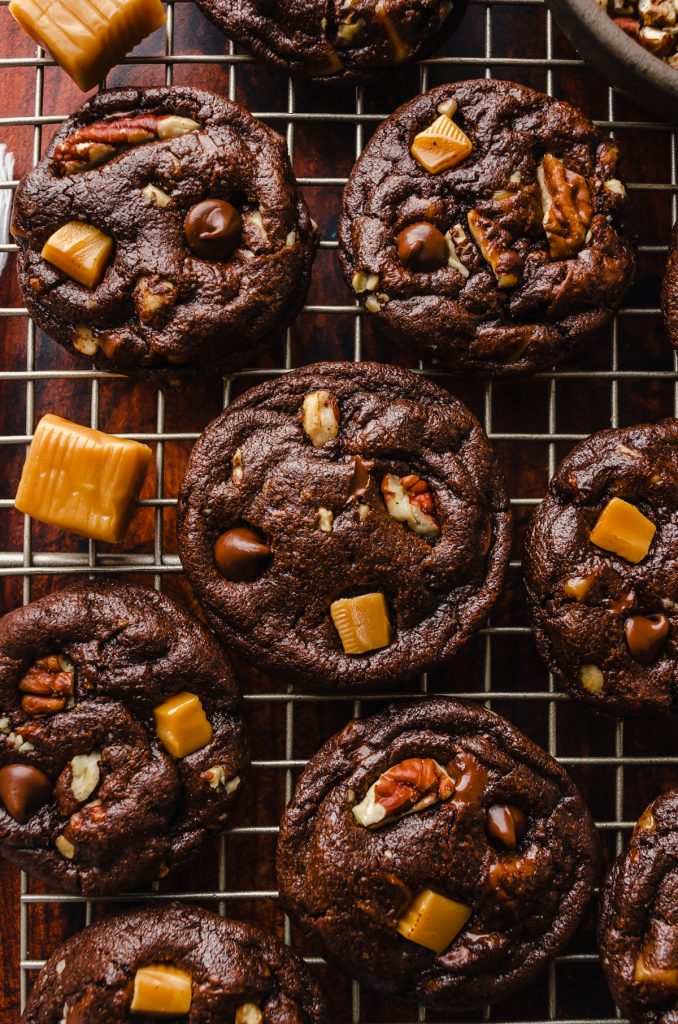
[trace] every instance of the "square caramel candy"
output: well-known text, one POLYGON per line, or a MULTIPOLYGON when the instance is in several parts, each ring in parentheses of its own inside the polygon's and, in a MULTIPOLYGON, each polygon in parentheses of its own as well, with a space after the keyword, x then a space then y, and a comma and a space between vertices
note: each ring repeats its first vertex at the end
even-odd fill
POLYGON ((93 539, 115 543, 122 541, 131 517, 152 456, 152 450, 147 446, 77 424, 48 413, 39 422, 24 465, 15 503, 18 510, 40 521, 93 539))
POLYGON ((186 691, 181 691, 153 709, 157 734, 167 751, 175 758, 182 758, 206 746, 212 740, 213 730, 198 696, 186 691))
POLYGON ((433 951, 438 954, 443 953, 461 931, 471 916, 471 908, 457 901, 441 895, 429 889, 425 889, 417 895, 397 923, 397 931, 407 939, 433 951))
POLYGON ((633 563, 640 563, 647 555, 656 531, 656 526, 634 505, 615 497, 610 500, 601 513, 590 535, 591 542, 601 548, 616 554, 633 563))
POLYGON ((454 167, 466 159, 473 149, 472 143, 464 133, 447 114, 442 113, 434 123, 415 136, 411 148, 411 154, 423 168, 433 175, 454 167))
POLYGON ((132 49, 147 36, 165 23, 166 16, 161 0, 63 0, 10 0, 9 9, 13 17, 37 44, 47 50, 83 91, 91 89, 132 49))
POLYGON ((387 604, 383 594, 378 592, 334 601, 330 607, 330 613, 346 654, 358 654, 385 647, 391 643, 392 633, 387 604))
POLYGON ((113 248, 113 240, 95 227, 78 221, 70 221, 62 226, 48 238, 41 251, 42 258, 79 283, 91 289, 99 283, 103 276, 113 248))
POLYGON ((192 976, 185 971, 170 964, 160 963, 139 968, 135 973, 132 1003, 130 1007, 131 1012, 154 1016, 181 1016, 189 1014, 192 998, 192 976))

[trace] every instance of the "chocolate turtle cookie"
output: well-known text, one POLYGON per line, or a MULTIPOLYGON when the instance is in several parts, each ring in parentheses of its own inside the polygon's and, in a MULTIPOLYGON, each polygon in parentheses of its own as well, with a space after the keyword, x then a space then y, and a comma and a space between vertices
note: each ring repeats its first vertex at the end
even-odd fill
POLYGON ((574 696, 591 701, 597 709, 617 714, 675 711, 678 688, 678 420, 671 418, 656 423, 598 432, 576 446, 558 468, 547 495, 534 514, 526 538, 524 568, 536 642, 547 665, 574 696))
POLYGON ((231 665, 213 636, 195 619, 169 598, 141 586, 103 582, 75 584, 7 614, 0 622, 0 854, 59 890, 94 895, 113 893, 151 882, 194 853, 206 837, 223 826, 248 759, 231 665))
POLYGON ((104 919, 72 937, 53 954, 39 974, 20 1024, 91 1024, 104 1021, 108 1024, 164 1019, 211 1024, 325 1024, 328 1018, 323 996, 305 964, 278 940, 251 926, 225 919, 198 907, 174 904, 128 912, 104 919))
POLYGON ((197 0, 201 9, 222 30, 257 56, 294 75, 309 76, 328 83, 344 83, 367 78, 430 54, 453 32, 466 8, 468 0, 320 0, 222 0, 197 0))
POLYGON ((378 364, 335 363, 306 367, 249 390, 208 426, 193 450, 179 497, 178 532, 180 558, 211 625, 233 648, 262 668, 307 685, 340 689, 385 685, 443 663, 482 625, 502 586, 510 549, 511 517, 501 471, 481 425, 461 402, 416 373, 378 364))
POLYGON ((674 789, 659 797, 645 810, 632 834, 628 848, 616 861, 602 889, 598 936, 602 965, 615 1000, 625 1017, 629 1017, 634 1024, 669 1024, 676 1019, 678 1003, 678 791, 674 789))
POLYGON ((40 164, 21 181, 15 199, 12 230, 19 247, 19 279, 29 313, 46 332, 65 347, 93 359, 101 368, 174 380, 187 370, 234 369, 252 358, 267 339, 290 323, 304 301, 318 233, 298 192, 283 138, 229 100, 187 87, 111 90, 97 94, 62 125, 40 164))
POLYGON ((396 342, 451 369, 495 375, 525 373, 549 366, 566 356, 590 332, 606 322, 630 283, 635 263, 623 230, 627 191, 616 175, 617 147, 574 107, 524 87, 502 81, 478 80, 443 85, 404 104, 378 128, 355 166, 345 190, 340 228, 340 255, 346 279, 367 313, 396 342))
POLYGON ((678 224, 673 229, 670 251, 662 287, 661 299, 666 329, 669 340, 674 347, 678 349, 678 224))
POLYGON ((503 718, 478 706, 437 698, 390 709, 374 717, 352 723, 326 743, 306 766, 281 823, 277 863, 278 881, 284 905, 297 922, 318 940, 328 957, 364 983, 380 990, 415 995, 428 1006, 459 1010, 498 1000, 528 982, 567 942, 580 922, 597 875, 598 849, 595 828, 583 800, 563 768, 503 718))

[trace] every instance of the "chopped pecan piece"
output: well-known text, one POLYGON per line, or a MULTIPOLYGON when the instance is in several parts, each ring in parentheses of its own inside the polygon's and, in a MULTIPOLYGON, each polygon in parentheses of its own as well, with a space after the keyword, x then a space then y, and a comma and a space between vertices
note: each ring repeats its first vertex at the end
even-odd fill
POLYGON ((368 828, 373 828, 383 824, 388 820, 425 809, 438 802, 449 799, 455 791, 455 782, 445 769, 433 758, 409 758, 389 768, 369 789, 363 800, 352 808, 353 815, 360 824, 368 828))
POLYGON ((484 258, 492 268, 500 288, 510 288, 517 286, 522 268, 522 259, 519 254, 513 251, 510 246, 512 240, 509 232, 493 221, 483 216, 475 210, 471 210, 468 214, 467 219, 471 233, 484 258))
POLYGON ((583 247, 593 214, 590 192, 586 181, 581 175, 566 168, 562 160, 549 153, 544 156, 537 172, 544 212, 543 225, 548 239, 550 256, 554 259, 566 259, 575 255, 583 247))
POLYGON ((199 123, 174 115, 140 115, 135 117, 123 118, 83 125, 55 146, 52 160, 53 166, 60 176, 66 176, 88 170, 101 164, 109 159, 120 149, 159 139, 170 138, 200 128, 199 123))
POLYGON ((31 717, 50 715, 64 710, 74 691, 74 673, 72 663, 62 655, 51 655, 36 661, 19 683, 19 689, 24 695, 21 700, 21 705, 24 712, 31 717))
POLYGON ((399 477, 394 474, 385 474, 381 484, 381 490, 389 514, 399 522, 404 522, 415 533, 426 536, 439 534, 439 528, 432 514, 434 510, 433 498, 428 483, 415 474, 399 477))

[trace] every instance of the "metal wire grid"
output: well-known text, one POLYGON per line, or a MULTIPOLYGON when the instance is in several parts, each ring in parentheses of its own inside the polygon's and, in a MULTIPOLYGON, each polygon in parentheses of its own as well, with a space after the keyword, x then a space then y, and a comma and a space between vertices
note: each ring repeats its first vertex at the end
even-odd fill
MULTIPOLYGON (((154 555, 100 554, 91 540, 85 554, 33 551, 30 518, 24 517, 22 551, 0 551, 0 576, 21 575, 24 603, 30 602, 33 576, 48 574, 151 574, 156 588, 161 589, 164 575, 182 571, 177 557, 163 552, 162 509, 175 504, 177 497, 164 494, 165 443, 194 440, 198 434, 165 431, 165 395, 157 391, 155 432, 122 435, 156 444, 156 496, 141 503, 155 509, 154 555)), ((525 626, 489 626, 484 629, 483 692, 451 690, 449 695, 486 702, 503 699, 548 702, 548 751, 566 766, 597 764, 615 767, 614 805, 612 819, 596 821, 600 829, 615 831, 617 851, 623 847, 623 831, 634 824, 624 819, 624 769, 636 765, 678 765, 678 756, 635 757, 624 754, 624 724, 616 724, 614 755, 602 757, 557 757, 556 705, 568 697, 557 690, 550 675, 547 691, 504 692, 492 687, 492 636, 530 634, 525 626)), ((556 444, 561 441, 575 442, 587 434, 557 432, 557 390, 559 381, 597 379, 609 383, 609 425, 619 426, 619 385, 622 380, 646 381, 664 379, 674 382, 674 414, 678 415, 678 359, 674 358, 673 370, 620 370, 618 355, 618 319, 611 326, 611 355, 609 371, 558 370, 537 375, 548 382, 548 433, 493 432, 493 384, 487 381, 484 392, 484 426, 492 441, 547 442, 548 476, 552 475, 557 465, 556 444)), ((427 90, 430 66, 447 65, 453 78, 455 66, 475 67, 489 79, 495 67, 546 68, 546 92, 552 94, 554 69, 585 67, 581 59, 555 58, 551 14, 546 12, 545 58, 493 56, 493 9, 508 5, 538 8, 544 0, 470 0, 471 4, 484 9, 484 56, 432 58, 420 65, 420 90, 427 90)), ((93 370, 37 370, 35 327, 24 308, 0 308, 0 317, 27 317, 25 370, 0 370, 0 380, 25 386, 26 416, 25 434, 0 436, 0 445, 29 444, 35 424, 35 384, 43 379, 89 380, 91 389, 91 426, 99 426, 99 381, 109 375, 93 370)), ((285 758, 254 761, 252 768, 284 770, 286 803, 293 792, 293 772, 306 762, 294 758, 295 705, 309 701, 349 701, 354 718, 372 701, 411 699, 411 693, 367 694, 357 700, 345 695, 312 695, 294 692, 290 685, 285 693, 258 693, 245 696, 251 702, 282 702, 285 706, 285 758)), ((365 113, 363 89, 356 89, 354 114, 306 113, 296 110, 294 82, 287 83, 287 111, 254 111, 255 115, 285 130, 290 156, 294 156, 295 128, 301 121, 346 122, 354 125, 356 159, 363 149, 365 126, 388 115, 388 108, 379 114, 365 113)), ((229 97, 236 99, 238 67, 252 59, 236 52, 231 43, 226 54, 188 55, 175 53, 175 4, 186 0, 168 0, 164 56, 127 57, 126 64, 163 64, 167 86, 173 83, 174 67, 180 63, 223 63, 228 67, 229 97)), ((116 898, 115 902, 155 899, 215 900, 222 914, 230 901, 240 899, 261 900, 277 897, 276 891, 226 889, 226 843, 228 834, 277 834, 277 826, 247 826, 231 829, 219 839, 218 889, 201 892, 158 893, 116 898)), ((33 163, 40 159, 43 125, 59 122, 63 117, 43 114, 44 70, 54 62, 38 47, 34 58, 0 58, 0 68, 27 66, 35 68, 34 113, 28 117, 0 117, 0 126, 33 125, 33 163)), ((30 957, 29 906, 38 903, 84 903, 87 924, 92 920, 92 903, 80 897, 30 894, 27 875, 21 874, 20 937, 21 1007, 25 1005, 29 973, 39 969, 44 961, 30 957)), ((630 183, 630 190, 669 190, 672 197, 672 222, 678 214, 678 154, 675 131, 649 121, 615 121, 615 93, 607 88, 607 119, 597 123, 613 132, 617 127, 670 132, 670 182, 630 183)), ((609 1019, 578 1017, 572 1021, 557 1017, 556 964, 596 961, 596 954, 572 953, 558 957, 548 970, 548 1008, 544 1019, 553 1024, 619 1024, 619 1014, 609 1019)), ((304 314, 353 314, 353 357, 358 362, 362 356, 362 310, 356 305, 306 305, 304 314)), ((224 379, 224 406, 229 402, 235 380, 285 372, 291 367, 291 338, 288 330, 284 366, 274 370, 247 369, 224 379)), ((345 177, 299 177, 301 186, 343 186, 345 177)), ((352 982, 350 1024, 362 1022, 360 985, 352 982)), ((659 309, 626 307, 619 314, 638 317, 658 316, 659 309)), ((537 505, 539 498, 511 498, 513 507, 537 505)), ((666 253, 666 245, 643 245, 640 252, 666 253)), ((418 687, 421 695, 428 693, 428 679, 423 676, 418 687)), ((0 499, 0 510, 13 508, 12 498, 0 499)), ((285 940, 291 944, 291 925, 285 918, 285 940)), ((321 248, 336 249, 337 241, 323 240, 321 248)), ((427 1021, 426 1009, 418 1007, 417 1020, 427 1021)), ((0 251, 15 252, 16 245, 4 244, 0 251)), ((0 187, 13 189, 18 182, 0 183, 0 187)), ((490 1020, 490 1009, 484 1009, 483 1020, 490 1020)), ((520 569, 520 562, 511 562, 511 570, 520 569)))

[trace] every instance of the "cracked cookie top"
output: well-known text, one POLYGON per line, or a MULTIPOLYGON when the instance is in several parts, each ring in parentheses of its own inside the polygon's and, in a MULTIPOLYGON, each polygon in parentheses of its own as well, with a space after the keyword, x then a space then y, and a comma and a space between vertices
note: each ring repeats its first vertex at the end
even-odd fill
POLYGON ((614 998, 624 1015, 635 1024, 668 1024, 675 1019, 678 1002, 678 916, 677 905, 678 881, 678 790, 673 789, 659 797, 645 810, 638 821, 626 850, 618 858, 602 888, 598 935, 602 965, 614 998))
POLYGON ((175 903, 165 906, 133 910, 104 919, 78 933, 56 950, 39 974, 21 1020, 23 1024, 89 1024, 96 1021, 118 1024, 159 1018, 213 1024, 326 1024, 328 1019, 324 999, 306 964, 280 941, 254 927, 225 919, 196 906, 175 903))
POLYGON ((618 148, 572 106, 521 86, 501 81, 477 80, 443 85, 404 104, 379 127, 356 164, 345 189, 340 227, 340 255, 345 277, 367 312, 392 338, 410 350, 450 368, 493 375, 530 372, 553 364, 569 353, 579 339, 606 321, 631 282, 635 258, 623 231, 627 192, 616 174, 618 148))
POLYGON ((260 667, 302 683, 325 688, 355 688, 388 684, 444 662, 482 625, 502 586, 510 549, 511 517, 502 474, 482 427, 462 403, 420 375, 379 364, 335 363, 302 368, 249 390, 208 426, 194 448, 179 497, 178 536, 181 561, 209 621, 227 643, 260 667))
POLYGON ((199 0, 199 6, 224 32, 261 58, 292 74, 312 77, 323 82, 341 83, 364 79, 427 55, 442 43, 458 24, 466 8, 467 0, 292 0, 199 0))
POLYGON ((649 424, 598 432, 576 446, 559 466, 545 498, 533 516, 525 543, 525 578, 537 645, 548 666, 575 697, 589 700, 597 709, 620 714, 676 711, 678 635, 678 420, 672 418, 649 424))
POLYGON ((167 596, 140 586, 102 581, 75 584, 7 614, 0 622, 0 854, 59 890, 94 895, 123 891, 153 881, 190 856, 208 835, 223 826, 248 761, 235 680, 225 653, 205 627, 167 596))
POLYGON ((594 826, 583 800, 563 768, 503 718, 479 706, 437 698, 392 708, 371 718, 353 722, 326 743, 306 766, 281 823, 276 867, 282 901, 294 919, 318 941, 328 957, 371 988, 415 995, 428 1006, 458 1010, 498 1000, 530 980, 567 942, 579 924, 597 877, 598 847, 594 826))
POLYGON ((187 87, 113 90, 97 94, 61 126, 42 161, 20 182, 15 199, 12 230, 19 247, 19 280, 30 314, 49 335, 69 349, 92 359, 103 368, 173 380, 190 370, 233 369, 250 360, 267 337, 288 325, 304 301, 318 233, 298 192, 283 139, 234 102, 187 87))

